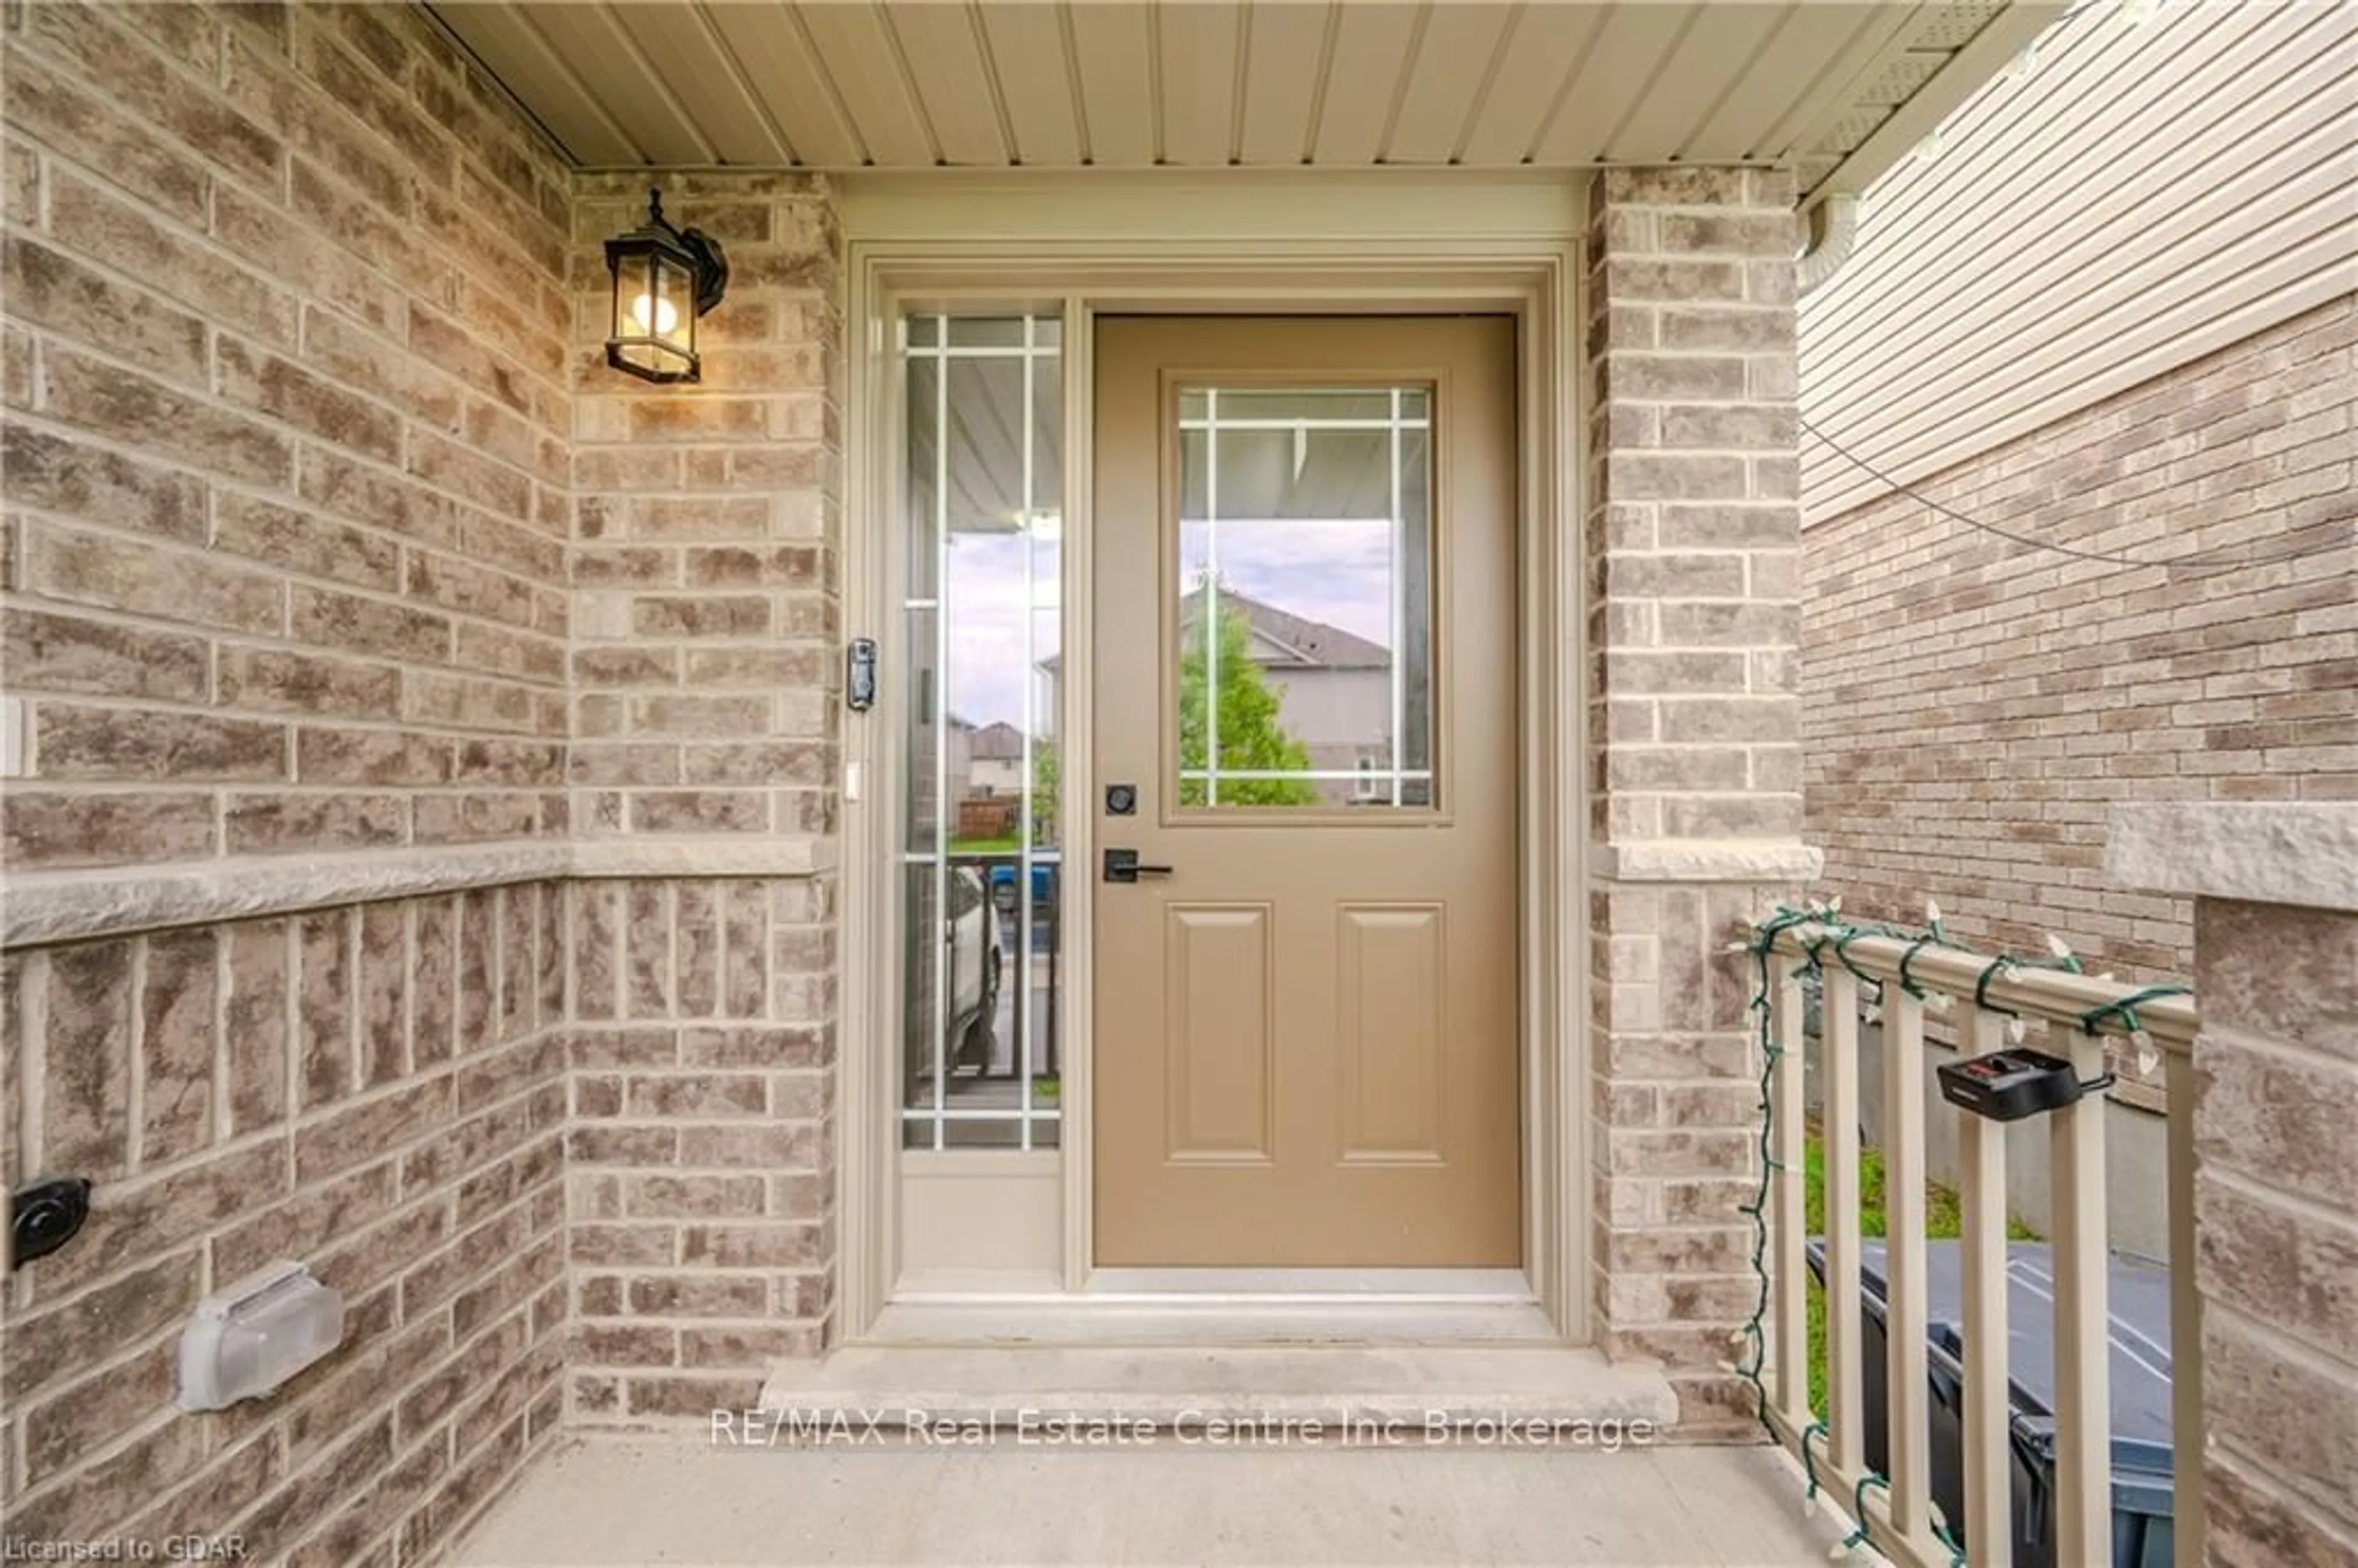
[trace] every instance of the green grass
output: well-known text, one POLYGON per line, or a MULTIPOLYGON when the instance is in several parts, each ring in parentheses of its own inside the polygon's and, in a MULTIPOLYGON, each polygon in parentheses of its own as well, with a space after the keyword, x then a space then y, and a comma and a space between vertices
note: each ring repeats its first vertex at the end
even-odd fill
MULTIPOLYGON (((1812 1276, 1807 1291, 1808 1336, 1811 1404, 1821 1420, 1826 1416, 1826 1294, 1812 1276)), ((1862 1237, 1880 1239, 1887 1236, 1885 1168, 1881 1151, 1866 1147, 1859 1156, 1862 1237)), ((1822 1137, 1814 1128, 1807 1135, 1805 1148, 1805 1231, 1813 1236, 1825 1234, 1824 1153, 1822 1137)), ((1961 1236, 1961 1208, 1955 1190, 1928 1179, 1926 1237, 1934 1239, 1952 1239, 1961 1236)), ((2009 1216, 2006 1233, 2011 1239, 2038 1240, 2039 1235, 2009 1216)))
POLYGON ((1020 853, 1022 846, 1020 837, 1011 835, 996 838, 952 838, 947 848, 952 855, 993 855, 1020 853))

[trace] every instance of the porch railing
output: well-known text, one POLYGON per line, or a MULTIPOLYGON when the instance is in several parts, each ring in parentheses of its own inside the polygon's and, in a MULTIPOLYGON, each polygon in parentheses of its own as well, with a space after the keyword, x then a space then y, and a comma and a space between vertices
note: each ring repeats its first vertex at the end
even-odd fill
MULTIPOLYGON (((2200 1315, 2193 1275, 2192 1041, 2198 1022, 2191 998, 2168 988, 2135 988, 2075 972, 2065 962, 1996 959, 1951 945, 1941 935, 1845 925, 1833 909, 1784 913, 1751 930, 1767 1130, 1759 1209, 1767 1298, 1762 1320, 1747 1332, 1743 1369, 1759 1381, 1765 1422, 1802 1467, 1812 1495, 1850 1520, 1852 1539, 1909 1568, 2007 1563, 2012 1538, 2009 1447, 2006 1124, 1938 1102, 1930 1112, 1960 1118, 1963 1519, 1939 1519, 1931 1496, 1927 1351, 1925 1125, 1931 1064, 1926 1044, 1927 1011, 1945 1013, 1961 1056, 1983 1055, 2014 1042, 2071 1063, 2083 1083, 2104 1076, 2108 1041, 2123 1041, 2142 1064, 2166 1063, 2172 1327, 2175 1563, 2201 1563, 2200 1315), (1880 1004, 1883 1038, 1887 1471, 1867 1465, 1861 1322, 1860 1024, 1864 1009, 1880 1004), (1812 973, 1822 984, 1821 1093, 1824 1146, 1825 1417, 1812 1410, 1804 1192, 1804 984, 1812 973)), ((2057 1563, 2072 1565, 2113 1563, 2104 1095, 2093 1091, 2044 1118, 2052 1145, 2057 1563)))

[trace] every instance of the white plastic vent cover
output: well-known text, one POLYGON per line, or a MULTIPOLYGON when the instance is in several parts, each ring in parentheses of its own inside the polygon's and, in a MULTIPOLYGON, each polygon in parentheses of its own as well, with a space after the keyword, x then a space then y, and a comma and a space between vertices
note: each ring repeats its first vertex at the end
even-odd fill
POLYGON ((202 1300, 180 1341, 178 1402, 184 1411, 207 1411, 268 1394, 335 1348, 342 1337, 343 1308, 341 1293, 315 1280, 305 1264, 282 1260, 202 1300))

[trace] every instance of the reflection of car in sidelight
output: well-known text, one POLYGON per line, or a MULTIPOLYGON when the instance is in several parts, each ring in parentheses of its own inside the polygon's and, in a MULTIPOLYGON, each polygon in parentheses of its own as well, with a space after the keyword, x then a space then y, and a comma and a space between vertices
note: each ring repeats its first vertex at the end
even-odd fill
MULTIPOLYGON (((993 863, 990 868, 990 879, 993 901, 1002 912, 1013 912, 1017 903, 1018 867, 1013 861, 993 863)), ((1031 880, 1033 899, 1035 904, 1044 904, 1052 899, 1056 861, 1035 860, 1032 867, 1031 880)))
POLYGON ((949 869, 945 960, 951 1062, 957 1065, 973 1065, 987 1070, 1003 970, 1001 922, 979 870, 962 865, 949 869))

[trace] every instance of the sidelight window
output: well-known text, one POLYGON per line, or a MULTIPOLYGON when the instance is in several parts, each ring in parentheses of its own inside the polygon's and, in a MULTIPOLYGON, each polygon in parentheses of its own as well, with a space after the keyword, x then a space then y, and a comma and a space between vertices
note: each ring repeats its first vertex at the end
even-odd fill
POLYGON ((1061 322, 1056 317, 920 315, 905 319, 903 346, 905 450, 902 634, 908 678, 902 945, 903 1146, 914 1149, 1055 1147, 1059 1141, 1062 879, 1057 718, 1060 678, 1063 402, 1061 322))

